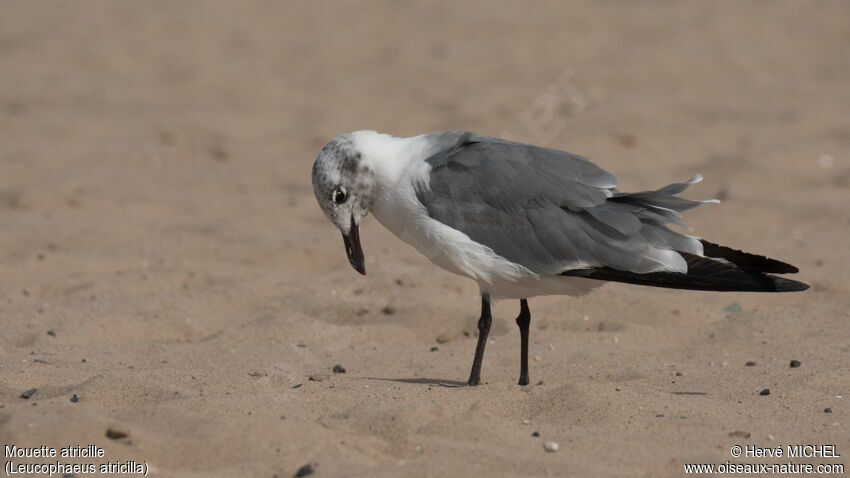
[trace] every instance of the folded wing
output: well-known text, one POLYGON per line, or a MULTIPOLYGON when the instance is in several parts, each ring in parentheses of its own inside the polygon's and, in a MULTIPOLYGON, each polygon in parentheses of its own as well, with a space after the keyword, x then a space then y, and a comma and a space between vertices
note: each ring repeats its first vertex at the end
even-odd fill
POLYGON ((651 191, 624 194, 616 190, 617 179, 585 158, 565 152, 462 132, 443 132, 433 139, 447 146, 426 160, 431 168, 428 182, 417 189, 417 196, 431 217, 466 234, 475 241, 491 248, 495 253, 540 275, 569 275, 663 287, 717 290, 800 290, 806 285, 764 274, 796 272, 796 268, 785 263, 721 246, 670 230, 666 223, 681 224, 682 212, 710 201, 693 201, 676 196, 702 177, 651 191))
POLYGON ((617 179, 585 158, 565 152, 460 132, 445 132, 438 135, 455 135, 456 141, 427 160, 432 167, 428 184, 417 190, 417 196, 431 217, 466 234, 472 239, 491 248, 498 254, 539 274, 558 274, 571 269, 604 266, 637 273, 665 270, 683 272, 687 270, 686 262, 675 250, 701 255, 703 246, 698 239, 671 231, 663 223, 681 221, 680 211, 702 204, 673 196, 691 183, 674 184, 658 191, 630 194, 616 192, 617 179))

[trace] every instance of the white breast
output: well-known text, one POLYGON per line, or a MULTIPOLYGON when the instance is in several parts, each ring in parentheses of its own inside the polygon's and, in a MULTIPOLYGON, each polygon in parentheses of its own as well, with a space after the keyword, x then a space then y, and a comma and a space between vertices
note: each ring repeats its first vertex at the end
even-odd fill
POLYGON ((388 229, 405 242, 412 246, 434 263, 454 273, 468 276, 480 283, 492 283, 496 281, 515 281, 528 277, 537 277, 534 273, 522 266, 511 262, 497 255, 489 248, 473 241, 465 234, 441 223, 429 217, 426 210, 417 200, 413 186, 413 178, 406 178, 384 191, 378 197, 372 211, 376 218, 388 229))

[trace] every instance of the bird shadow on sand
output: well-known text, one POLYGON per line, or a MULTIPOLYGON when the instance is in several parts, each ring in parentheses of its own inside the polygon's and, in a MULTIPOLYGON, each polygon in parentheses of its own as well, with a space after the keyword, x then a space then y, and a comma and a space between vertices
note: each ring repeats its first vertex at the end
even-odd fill
POLYGON ((433 378, 391 378, 369 377, 370 380, 388 381, 413 384, 434 385, 450 388, 455 388, 468 386, 466 382, 445 379, 433 378))

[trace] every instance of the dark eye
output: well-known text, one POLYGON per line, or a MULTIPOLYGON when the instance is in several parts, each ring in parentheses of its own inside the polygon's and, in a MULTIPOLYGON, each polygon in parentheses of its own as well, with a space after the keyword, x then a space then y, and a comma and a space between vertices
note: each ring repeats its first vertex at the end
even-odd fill
POLYGON ((343 203, 347 200, 347 195, 345 191, 341 188, 337 188, 332 195, 332 200, 335 204, 339 205, 343 203))

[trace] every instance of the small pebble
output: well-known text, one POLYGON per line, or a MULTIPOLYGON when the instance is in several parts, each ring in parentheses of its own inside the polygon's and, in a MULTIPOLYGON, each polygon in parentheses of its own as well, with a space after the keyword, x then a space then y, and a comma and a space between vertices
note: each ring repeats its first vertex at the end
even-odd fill
POLYGON ((344 373, 346 373, 346 371, 344 367, 338 364, 333 367, 332 371, 337 374, 344 373))
POLYGON ((79 398, 77 394, 73 394, 70 400, 72 403, 76 403, 79 402, 79 398))
POLYGON ((308 379, 309 381, 320 382, 324 380, 328 376, 315 375, 311 375, 313 376, 309 376, 308 379))
POLYGON ((106 437, 115 440, 125 438, 129 436, 129 432, 125 429, 120 428, 116 427, 109 427, 106 432, 106 437))
POLYGON ((47 331, 47 335, 55 337, 56 335, 56 334, 55 330, 51 329, 47 331))
POLYGON ((300 478, 311 475, 314 473, 314 469, 312 465, 310 464, 306 464, 298 469, 294 476, 294 478, 300 478))
POLYGON ((789 366, 790 364, 790 368, 795 368, 800 367, 801 363, 800 361, 796 360, 791 360, 789 366))
POLYGON ((539 362, 541 361, 541 357, 537 356, 535 356, 534 359, 535 362, 539 362))
POLYGON ((754 361, 747 361, 745 365, 749 367, 756 366, 756 362, 754 361))
POLYGON ((683 376, 683 373, 681 372, 676 372, 675 375, 681 377, 679 376, 683 376))
POLYGON ((37 389, 36 388, 32 388, 28 390, 27 390, 20 395, 20 397, 24 399, 28 399, 34 395, 37 391, 37 389))
POLYGON ((395 313, 395 309, 394 307, 390 305, 385 305, 387 306, 383 307, 382 312, 383 313, 387 315, 392 315, 395 313))
POLYGON ((740 304, 736 302, 735 302, 726 306, 723 310, 724 312, 733 313, 739 313, 743 310, 740 304))
POLYGON ((746 431, 742 431, 738 430, 739 431, 734 431, 729 433, 728 436, 731 437, 745 438, 749 438, 752 437, 750 433, 746 431))
POLYGON ((828 407, 824 409, 824 413, 832 413, 832 412, 831 408, 828 407))
POLYGON ((291 387, 291 389, 295 389, 299 388, 304 384, 298 383, 300 384, 297 384, 291 387))
POLYGON ((560 445, 556 442, 551 440, 546 442, 545 441, 544 448, 547 452, 553 452, 558 451, 560 445))
POLYGON ((539 437, 540 435, 541 434, 537 431, 535 431, 530 435, 533 437, 539 437))
POLYGON ((435 339, 438 344, 442 344, 447 343, 451 340, 450 339, 447 334, 441 333, 435 339))
POLYGON ((759 393, 759 395, 764 396, 770 395, 770 390, 766 388, 766 389, 761 390, 759 393))
POLYGON ((432 346, 430 349, 431 352, 435 352, 439 350, 439 347, 437 346, 432 346))
POLYGON ((528 419, 523 419, 522 422, 523 425, 530 425, 531 423, 532 422, 528 419))

